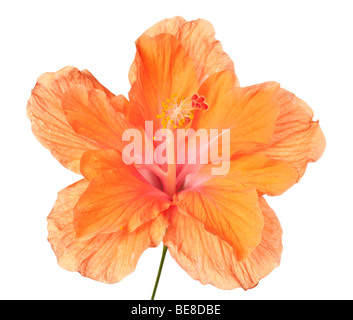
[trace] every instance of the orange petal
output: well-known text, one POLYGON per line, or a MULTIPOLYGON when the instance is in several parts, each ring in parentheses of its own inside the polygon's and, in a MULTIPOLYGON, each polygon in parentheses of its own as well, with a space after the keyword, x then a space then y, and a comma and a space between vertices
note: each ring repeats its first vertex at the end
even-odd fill
POLYGON ((65 92, 71 87, 79 84, 83 85, 89 89, 96 89, 105 93, 109 100, 115 96, 101 85, 87 70, 81 71, 72 67, 66 67, 54 73, 45 73, 39 77, 36 85, 33 90, 27 106, 27 113, 32 125, 32 130, 34 134, 43 146, 50 150, 54 157, 63 165, 67 168, 79 174, 79 165, 82 154, 87 150, 95 149, 99 148, 97 143, 76 134, 76 133, 68 123, 61 105, 61 100, 65 92))
POLYGON ((123 95, 119 95, 110 100, 110 102, 111 106, 118 112, 119 112, 125 115, 126 111, 127 113, 127 109, 129 106, 129 102, 123 95))
POLYGON ((187 55, 177 39, 169 34, 163 34, 153 37, 143 35, 136 41, 137 53, 136 59, 137 67, 136 79, 129 93, 130 102, 129 113, 129 118, 130 122, 138 126, 144 127, 144 120, 153 120, 155 130, 161 126, 160 120, 155 117, 161 113, 161 109, 162 103, 167 101, 173 95, 180 97, 188 97, 195 93, 198 87, 193 62, 187 55))
POLYGON ((227 179, 233 179, 241 184, 250 188, 256 188, 261 193, 273 196, 281 194, 297 182, 298 175, 296 170, 289 164, 282 161, 270 159, 262 154, 253 154, 251 155, 245 155, 237 158, 231 162, 229 175, 227 175, 227 179))
POLYGON ((190 216, 181 214, 173 206, 169 211, 170 225, 163 239, 164 244, 167 246, 171 255, 177 262, 190 276, 204 284, 211 284, 221 289, 233 289, 239 287, 246 289, 252 288, 257 285, 258 281, 270 273, 273 269, 279 265, 282 251, 282 230, 279 222, 276 216, 264 199, 260 196, 259 203, 263 214, 264 222, 264 226, 260 243, 247 259, 239 262, 231 246, 220 238, 205 230, 203 224, 190 216))
POLYGON ((206 112, 195 113, 195 118, 192 124, 195 129, 201 128, 208 129, 230 129, 230 147, 231 155, 237 152, 249 151, 259 145, 263 145, 268 143, 272 137, 279 109, 275 99, 280 86, 274 82, 269 82, 244 88, 236 87, 235 75, 229 71, 225 71, 213 75, 203 84, 199 91, 199 94, 205 96, 209 108, 206 112))
POLYGON ((282 243, 282 229, 279 221, 274 211, 269 206, 263 197, 259 197, 259 204, 264 217, 264 226, 262 234, 262 239, 259 245, 252 253, 247 260, 240 262, 235 266, 237 277, 243 288, 246 289, 251 288, 257 285, 258 281, 266 276, 276 267, 280 264, 281 256, 283 248, 282 243))
POLYGON ((73 223, 73 209, 80 196, 88 186, 88 180, 82 180, 74 184, 59 192, 57 201, 48 218, 48 228, 49 234, 48 239, 57 257, 59 266, 71 271, 78 271, 84 276, 106 283, 116 283, 135 270, 137 262, 143 251, 150 247, 156 247, 160 242, 168 225, 167 221, 162 215, 155 219, 141 226, 131 233, 120 231, 110 234, 100 235, 86 241, 77 241, 73 223))
MULTIPOLYGON (((186 21, 181 17, 176 17, 169 19, 165 19, 159 22, 147 30, 143 35, 154 36, 165 33, 171 34, 176 37, 184 48, 187 54, 193 61, 199 85, 201 85, 208 77, 217 72, 225 70, 230 70, 234 72, 234 66, 232 61, 228 55, 223 50, 221 43, 214 38, 215 32, 211 23, 205 20, 201 19, 193 21, 186 21)), ((129 74, 130 84, 136 81, 137 64, 135 60, 130 69, 129 74)))
POLYGON ((123 162, 122 158, 122 154, 116 150, 112 149, 105 149, 101 150, 95 150, 85 152, 82 157, 81 162, 81 167, 80 169, 83 176, 90 180, 107 170, 113 169, 124 168, 124 166, 126 170, 126 166, 123 162))
POLYGON ((230 245, 233 249, 239 260, 246 258, 256 247, 260 242, 263 225, 263 218, 258 205, 258 197, 255 189, 245 189, 239 183, 223 178, 214 178, 199 185, 199 186, 184 190, 177 194, 178 201, 175 203, 179 211, 192 217, 201 222, 204 226, 205 230, 219 237, 230 245))
POLYGON ((308 162, 315 162, 320 158, 324 151, 326 143, 325 139, 318 122, 312 121, 313 113, 309 106, 305 102, 298 98, 293 94, 283 89, 278 92, 277 102, 280 108, 280 113, 277 120, 273 136, 269 144, 258 149, 270 158, 281 160, 288 162, 297 169, 300 179, 304 173, 308 162))
POLYGON ((75 131, 77 133, 89 139, 94 141, 103 148, 123 148, 122 139, 122 134, 127 125, 121 114, 114 109, 110 104, 108 98, 105 93, 97 89, 89 90, 84 85, 78 85, 72 87, 66 91, 62 99, 62 108, 64 109, 67 120, 75 131))
POLYGON ((93 237, 100 233, 112 233, 121 230, 125 230, 130 233, 135 230, 141 225, 156 218, 159 213, 167 209, 170 205, 170 201, 167 195, 158 189, 147 183, 139 179, 137 171, 131 166, 126 166, 122 169, 116 169, 105 171, 91 180, 89 185, 78 201, 74 210, 74 224, 77 236, 81 240, 85 240, 93 237))
POLYGON ((137 166, 138 168, 138 172, 134 168, 132 163, 131 167, 127 166, 123 159, 122 153, 116 150, 112 149, 103 149, 101 150, 94 150, 85 152, 82 157, 81 161, 81 165, 80 169, 83 176, 90 180, 107 170, 116 169, 128 170, 132 170, 138 177, 142 176, 148 183, 160 189, 161 187, 161 182, 157 175, 162 175, 165 173, 156 165, 146 165, 142 164, 137 166))

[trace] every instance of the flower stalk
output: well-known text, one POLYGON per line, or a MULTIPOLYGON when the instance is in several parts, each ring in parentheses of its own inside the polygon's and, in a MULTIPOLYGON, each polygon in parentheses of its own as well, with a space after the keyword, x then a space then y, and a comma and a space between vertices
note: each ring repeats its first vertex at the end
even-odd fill
POLYGON ((163 246, 162 256, 161 259, 158 272, 156 279, 155 284, 151 298, 151 300, 154 300, 155 296, 158 286, 160 278, 164 263, 165 258, 168 248, 169 247, 163 246))

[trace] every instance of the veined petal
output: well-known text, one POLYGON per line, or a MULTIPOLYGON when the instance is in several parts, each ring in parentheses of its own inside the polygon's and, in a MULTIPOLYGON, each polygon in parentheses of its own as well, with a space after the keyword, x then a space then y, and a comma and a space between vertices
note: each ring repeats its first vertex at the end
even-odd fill
POLYGON ((91 180, 105 171, 113 169, 125 168, 127 170, 126 166, 123 162, 121 152, 114 149, 103 149, 101 150, 96 150, 88 151, 84 153, 81 159, 81 172, 83 176, 90 180, 91 180))
POLYGON ((136 41, 137 55, 135 60, 137 64, 136 80, 133 84, 129 94, 130 101, 129 114, 129 121, 135 125, 142 127, 145 125, 144 121, 149 120, 154 121, 154 129, 161 127, 160 120, 155 117, 161 113, 162 103, 166 103, 170 99, 172 95, 179 97, 188 97, 197 91, 198 87, 195 71, 192 60, 188 56, 178 40, 173 36, 169 34, 161 34, 154 37, 143 35, 136 41))
POLYGON ((67 168, 77 173, 80 173, 79 166, 82 154, 87 150, 98 149, 99 147, 97 143, 85 137, 80 136, 75 132, 66 119, 61 103, 62 98, 65 92, 71 87, 79 84, 84 86, 88 89, 96 89, 104 93, 108 99, 112 99, 114 95, 101 85, 87 70, 81 71, 72 67, 66 67, 54 73, 44 73, 39 77, 36 85, 33 90, 27 105, 27 113, 32 125, 32 130, 34 134, 43 146, 47 148, 60 163, 67 168))
POLYGON ((110 103, 113 108, 119 113, 122 113, 124 116, 129 106, 129 101, 122 95, 117 95, 117 96, 110 100, 110 103))
POLYGON ((262 233, 262 238, 260 244, 252 253, 247 260, 238 263, 235 267, 237 277, 243 288, 246 289, 251 288, 257 285, 258 281, 266 276, 275 268, 280 264, 283 247, 282 244, 282 229, 279 221, 274 211, 272 210, 263 197, 259 197, 259 204, 264 217, 264 227, 262 233))
POLYGON ((263 225, 263 218, 258 203, 258 197, 255 189, 246 189, 240 184, 231 180, 219 178, 214 178, 193 187, 180 192, 176 197, 178 201, 174 202, 179 211, 196 219, 204 225, 205 230, 217 236, 229 244, 233 249, 239 260, 245 259, 256 247, 260 242, 263 225))
POLYGON ((105 93, 97 89, 89 90, 84 85, 76 85, 67 90, 62 99, 62 108, 64 109, 67 120, 76 133, 94 141, 103 148, 114 148, 121 149, 123 148, 122 139, 122 132, 128 127, 126 122, 121 113, 118 112, 110 105, 109 100, 105 93))
POLYGON ((276 99, 280 109, 280 112, 275 125, 274 134, 268 145, 259 147, 258 150, 271 158, 285 161, 291 164, 297 170, 299 175, 298 180, 303 176, 308 162, 315 162, 321 157, 325 149, 326 143, 325 138, 322 132, 318 121, 312 121, 313 113, 309 106, 302 100, 297 97, 293 94, 281 88, 276 99))
POLYGON ((247 152, 260 145, 264 145, 268 143, 272 137, 279 112, 279 108, 276 102, 276 95, 279 89, 279 84, 273 82, 269 82, 244 88, 236 86, 236 80, 234 74, 229 71, 225 71, 213 75, 204 82, 199 91, 201 95, 205 96, 209 109, 202 113, 196 113, 192 125, 195 130, 201 128, 208 129, 230 129, 230 150, 231 154, 242 152, 247 152))
POLYGON ((259 193, 266 194, 273 196, 281 194, 297 182, 298 174, 296 170, 289 164, 285 162, 269 158, 261 154, 253 154, 251 155, 247 155, 241 156, 232 161, 230 165, 230 171, 226 178, 229 179, 233 179, 245 186, 251 188, 256 188, 259 193))
MULTIPOLYGON (((210 76, 215 73, 225 70, 230 70, 234 73, 234 66, 232 61, 228 55, 223 50, 221 43, 214 38, 215 32, 211 23, 202 19, 198 19, 194 21, 186 21, 181 17, 173 17, 175 18, 165 19, 159 22, 147 30, 143 35, 154 36, 165 33, 171 34, 176 37, 192 60, 194 64, 199 85, 200 85, 210 76)), ((130 69, 129 74, 130 84, 136 81, 137 64, 135 60, 130 69)))
POLYGON ((260 243, 247 259, 239 261, 232 248, 229 244, 210 232, 206 231, 202 223, 189 215, 185 215, 177 211, 176 207, 171 207, 168 212, 168 216, 171 223, 163 239, 164 244, 167 246, 171 255, 177 262, 190 276, 204 284, 211 284, 221 289, 233 289, 239 287, 246 289, 256 286, 259 280, 263 278, 279 265, 282 251, 282 230, 279 222, 275 214, 262 197, 259 197, 259 203, 264 219, 264 227, 262 231, 260 243))
POLYGON ((122 231, 132 232, 143 224, 156 218, 159 214, 170 206, 170 200, 165 193, 138 178, 136 170, 131 166, 125 166, 125 168, 105 171, 91 180, 89 185, 78 201, 74 209, 74 225, 77 236, 80 240, 85 240, 93 237, 97 235, 122 231))
POLYGON ((89 182, 86 180, 81 180, 59 192, 57 201, 48 218, 48 228, 49 234, 48 239, 57 257, 59 266, 71 271, 78 271, 84 276, 106 283, 116 283, 132 272, 133 272, 141 255, 148 247, 157 247, 163 236, 168 225, 168 222, 163 215, 158 216, 157 218, 141 226, 131 233, 124 231, 108 234, 100 235, 85 241, 80 241, 76 238, 76 234, 73 223, 73 209, 79 198, 88 186, 89 182))

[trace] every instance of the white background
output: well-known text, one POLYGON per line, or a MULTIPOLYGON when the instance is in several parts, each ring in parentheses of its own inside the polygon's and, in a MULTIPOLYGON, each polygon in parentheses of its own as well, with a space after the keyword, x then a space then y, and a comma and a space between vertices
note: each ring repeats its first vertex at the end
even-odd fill
POLYGON ((105 285, 60 268, 56 263, 56 258, 47 240, 46 219, 56 199, 57 192, 81 178, 62 167, 39 143, 32 134, 25 110, 27 101, 39 75, 45 72, 58 70, 67 65, 90 70, 100 82, 116 94, 128 95, 129 87, 127 74, 135 52, 134 42, 148 27, 165 18, 180 15, 189 20, 200 18, 208 19, 216 28, 216 36, 235 63, 235 70, 243 86, 274 80, 307 102, 313 109, 327 139, 327 148, 322 158, 316 164, 310 164, 302 181, 280 197, 267 199, 280 219, 284 231, 282 264, 252 290, 222 291, 209 285, 205 286, 190 278, 168 254, 156 298, 167 299, 352 299, 353 241, 352 176, 353 145, 352 141, 353 97, 352 1, 220 1, 166 1, 0 1, 0 102, 1 106, 0 211, 0 299, 150 299, 162 248, 150 249, 144 253, 133 273, 118 284, 105 285))

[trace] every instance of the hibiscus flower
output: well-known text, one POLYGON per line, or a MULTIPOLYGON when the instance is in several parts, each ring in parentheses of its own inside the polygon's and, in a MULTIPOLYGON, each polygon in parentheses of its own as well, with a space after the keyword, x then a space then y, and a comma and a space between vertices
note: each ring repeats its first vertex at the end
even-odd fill
POLYGON ((146 31, 136 42, 136 55, 129 72, 131 87, 128 97, 113 94, 102 85, 86 70, 80 71, 73 67, 66 67, 54 73, 46 73, 40 76, 28 102, 27 111, 32 124, 33 133, 63 166, 84 177, 60 192, 48 219, 49 240, 61 267, 101 282, 116 283, 134 271, 140 256, 148 248, 164 243, 163 262, 166 250, 190 276, 204 284, 211 284, 222 289, 251 288, 279 265, 282 251, 282 230, 276 215, 266 202, 264 195, 278 196, 300 180, 308 163, 319 159, 325 149, 325 140, 318 122, 313 121, 313 113, 306 103, 274 82, 268 82, 248 87, 240 87, 231 60, 214 37, 214 29, 210 23, 201 19, 189 22, 180 17, 161 21, 146 31), (153 126, 154 130, 163 129, 173 133, 182 128, 191 130, 229 130, 229 154, 227 174, 219 175, 212 174, 213 163, 200 161, 202 154, 208 154, 212 145, 211 139, 201 140, 195 161, 159 163, 134 141, 134 162, 126 163, 123 156, 127 143, 123 137, 127 129, 138 129, 142 134, 140 144, 156 151, 164 142, 166 156, 175 160, 174 152, 181 142, 177 139, 167 138, 163 141, 146 134, 146 120, 153 126))

